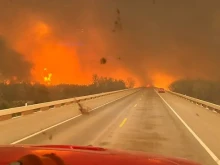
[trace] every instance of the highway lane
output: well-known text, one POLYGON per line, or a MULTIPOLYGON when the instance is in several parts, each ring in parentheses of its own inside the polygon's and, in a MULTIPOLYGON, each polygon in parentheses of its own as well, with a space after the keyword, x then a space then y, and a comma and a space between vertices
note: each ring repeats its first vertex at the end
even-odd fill
POLYGON ((47 131, 32 138, 26 140, 20 143, 21 144, 69 144, 86 145, 93 144, 93 142, 102 132, 107 130, 109 125, 112 125, 114 121, 121 117, 126 112, 132 108, 134 102, 142 95, 143 91, 141 91, 134 94, 128 96, 105 106, 95 110, 91 112, 87 115, 83 115, 77 118, 55 128, 47 131), (52 134, 52 139, 50 138, 51 136, 52 134))
MULTIPOLYGON (((57 127, 22 142, 19 144, 58 144, 93 145, 110 148, 131 150, 149 152, 155 154, 160 154, 168 156, 173 156, 186 158, 208 165, 216 165, 216 163, 199 143, 186 128, 163 101, 153 89, 145 89, 138 92, 93 111, 88 115, 84 115, 77 118, 57 127)), ((169 103, 173 98, 176 103, 174 96, 164 93, 163 96, 169 103)), ((178 100, 179 104, 185 104, 184 99, 178 100)), ((182 110, 182 114, 186 111, 182 110)))
MULTIPOLYGON (((186 128, 157 94, 154 90, 145 90, 142 97, 135 103, 133 107, 124 117, 121 121, 117 121, 117 124, 111 128, 101 137, 96 141, 95 145, 111 148, 115 148, 129 150, 141 151, 164 155, 168 156, 172 156, 181 157, 189 159, 208 165, 217 165, 210 156, 186 128)), ((183 100, 177 100, 180 102, 183 100)))
MULTIPOLYGON (((181 98, 169 93, 166 93, 161 95, 162 97, 178 114, 196 134, 217 157, 220 158, 220 128, 219 130, 220 122, 220 114, 213 112, 213 111, 191 102, 182 98, 181 98)), ((219 163, 220 165, 220 160, 219 163)))
MULTIPOLYGON (((57 124, 68 120, 75 117, 76 116, 81 114, 78 107, 79 107, 76 103, 68 105, 57 108, 50 109, 46 111, 41 111, 30 115, 22 116, 18 118, 14 118, 9 120, 1 121, 0 124, 0 144, 5 144, 16 143, 17 141, 18 140, 43 130, 46 128, 53 126, 57 124)), ((136 91, 127 90, 129 91, 121 92, 117 93, 84 101, 81 102, 81 103, 85 109, 90 108, 87 110, 90 110, 108 103, 121 98, 136 91)))

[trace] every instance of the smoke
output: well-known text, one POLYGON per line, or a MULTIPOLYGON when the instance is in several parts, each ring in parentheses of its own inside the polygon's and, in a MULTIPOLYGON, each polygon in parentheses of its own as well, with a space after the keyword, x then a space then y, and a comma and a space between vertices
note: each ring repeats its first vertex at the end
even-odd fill
MULTIPOLYGON (((115 76, 121 78, 134 77, 138 80, 140 84, 152 83, 161 85, 165 85, 175 79, 186 77, 193 78, 220 79, 218 68, 220 64, 220 58, 219 54, 220 48, 220 23, 219 0, 165 0, 135 0, 107 0, 103 1, 97 0, 54 0, 50 1, 38 0, 2 0, 0 3, 0 10, 2 14, 0 16, 0 31, 14 47, 33 63, 39 72, 43 67, 47 67, 54 72, 53 76, 69 83, 87 83, 90 75, 95 74, 115 76), (42 36, 42 28, 39 29, 37 35, 31 35, 37 22, 41 22, 47 26, 50 33, 42 36), (116 9, 120 9, 120 19, 123 29, 114 32, 112 31, 115 26, 115 22, 118 18, 116 9), (104 65, 100 65, 100 61, 104 57, 108 62, 104 65), (56 68, 60 69, 59 73, 56 68)), ((40 76, 35 76, 35 78, 40 78, 40 76)))
POLYGON ((30 78, 31 74, 30 75, 31 71, 32 64, 24 59, 24 56, 23 56, 11 48, 6 42, 3 37, 0 36, 0 79, 3 80, 9 80, 13 79, 20 80, 27 80, 30 78))

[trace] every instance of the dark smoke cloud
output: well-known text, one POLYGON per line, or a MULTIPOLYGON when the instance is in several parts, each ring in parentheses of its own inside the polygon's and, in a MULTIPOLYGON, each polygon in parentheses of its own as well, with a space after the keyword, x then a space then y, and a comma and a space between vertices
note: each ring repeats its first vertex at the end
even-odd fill
MULTIPOLYGON (((92 50, 101 57, 105 56, 108 60, 106 67, 123 67, 136 75, 142 83, 152 82, 152 75, 156 72, 161 72, 176 77, 200 77, 212 79, 220 79, 218 68, 220 64, 220 10, 220 0, 127 0, 64 0, 52 0, 48 1, 42 0, 2 0, 0 3, 0 10, 3 14, 0 15, 1 23, 7 36, 13 41, 12 34, 17 36, 20 31, 25 29, 25 22, 33 17, 41 19, 51 25, 57 37, 66 42, 72 42, 72 37, 76 36, 80 43, 84 43, 78 50, 82 55, 80 57, 82 62, 87 62, 85 67, 94 67, 90 61, 95 57, 91 56, 84 57, 92 50), (116 18, 116 11, 117 7, 120 11, 123 30, 119 32, 112 32, 116 18), (93 33, 92 29, 99 33, 100 40, 103 45, 102 49, 93 41, 93 33), (85 31, 84 35, 78 35, 77 30, 83 28, 85 31), (119 56, 121 60, 114 60, 118 58, 119 56)), ((95 66, 99 68, 104 66, 95 66)))
POLYGON ((7 44, 3 37, 0 36, 0 80, 10 80, 16 77, 17 80, 23 80, 21 81, 28 80, 29 77, 30 79, 30 73, 32 65, 23 58, 25 56, 23 56, 11 48, 7 44))

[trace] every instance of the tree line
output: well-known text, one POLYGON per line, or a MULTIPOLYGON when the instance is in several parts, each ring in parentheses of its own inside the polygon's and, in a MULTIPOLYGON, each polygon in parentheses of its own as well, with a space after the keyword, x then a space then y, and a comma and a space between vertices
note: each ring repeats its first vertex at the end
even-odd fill
POLYGON ((91 84, 87 85, 67 84, 63 84, 47 86, 42 84, 20 83, 12 83, 10 84, 0 83, 0 109, 5 109, 14 107, 23 106, 27 103, 28 104, 34 104, 51 101, 70 98, 82 96, 104 92, 106 92, 134 87, 134 82, 132 79, 128 79, 127 82, 121 80, 95 75, 93 77, 93 81, 91 84))
POLYGON ((205 80, 199 79, 183 79, 173 82, 169 87, 169 88, 171 91, 183 94, 199 99, 217 104, 220 104, 220 82, 216 81, 205 80))

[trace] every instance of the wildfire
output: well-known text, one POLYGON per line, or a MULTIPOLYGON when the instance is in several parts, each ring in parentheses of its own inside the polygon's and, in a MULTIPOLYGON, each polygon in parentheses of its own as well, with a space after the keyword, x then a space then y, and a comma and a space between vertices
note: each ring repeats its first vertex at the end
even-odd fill
POLYGON ((10 80, 4 80, 4 84, 8 85, 12 82, 10 80))
MULTIPOLYGON (((52 25, 44 21, 36 19, 31 19, 30 25, 25 27, 26 29, 16 38, 15 45, 16 50, 25 56, 26 59, 32 62, 34 67, 31 72, 32 76, 31 81, 35 82, 42 83, 49 85, 53 84, 54 85, 62 83, 75 84, 73 83, 82 84, 86 84, 91 83, 92 79, 92 74, 97 74, 101 76, 107 73, 109 77, 112 77, 125 80, 129 77, 136 77, 127 70, 121 66, 121 62, 117 61, 112 61, 105 65, 100 65, 98 59, 100 59, 100 54, 107 54, 103 50, 108 50, 103 41, 101 36, 96 28, 89 28, 90 30, 87 35, 87 39, 90 44, 85 45, 85 50, 81 47, 79 48, 76 46, 67 46, 59 43, 66 43, 77 42, 81 37, 67 34, 68 37, 64 37, 60 38, 56 33, 52 25), (117 66, 117 71, 115 68, 113 73, 112 68, 117 66), (95 62, 91 62, 92 59, 95 62)), ((138 81, 134 84, 138 85, 138 81)))
POLYGON ((48 72, 47 68, 44 68, 44 74, 43 79, 46 84, 49 85, 51 84, 52 77, 52 73, 48 73, 48 72))
POLYGON ((17 82, 17 77, 15 76, 11 76, 13 77, 3 80, 3 82, 4 84, 9 85, 12 83, 22 83, 18 81, 17 82))
POLYGON ((175 78, 163 73, 157 73, 155 74, 154 74, 152 78, 153 78, 153 80, 154 86, 159 87, 161 87, 167 89, 170 84, 175 80, 175 78))
POLYGON ((51 78, 52 76, 51 72, 48 76, 44 77, 44 81, 49 85, 51 82, 51 78))

